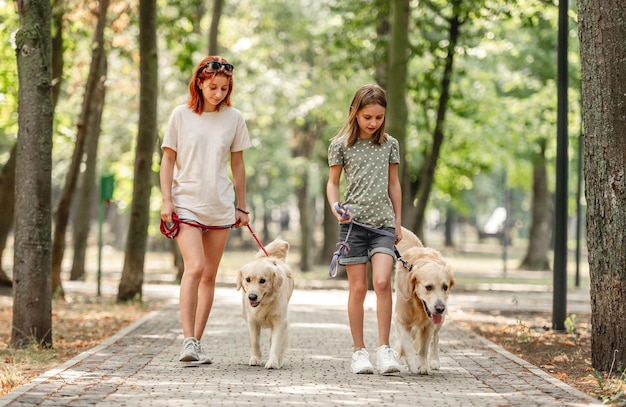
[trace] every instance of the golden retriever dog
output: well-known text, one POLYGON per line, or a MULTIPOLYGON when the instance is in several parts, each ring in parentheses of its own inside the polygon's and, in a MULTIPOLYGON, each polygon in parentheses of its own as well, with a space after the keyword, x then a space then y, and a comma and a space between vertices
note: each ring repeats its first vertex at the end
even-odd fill
POLYGON ((415 234, 403 227, 402 229, 403 239, 398 243, 397 248, 403 261, 396 262, 395 294, 396 298, 393 319, 399 344, 396 348, 400 356, 404 356, 410 373, 430 375, 431 369, 436 370, 440 368, 439 351, 439 332, 444 322, 447 309, 446 305, 450 290, 455 285, 452 272, 439 251, 424 246, 415 234))
POLYGON ((269 257, 265 255, 263 251, 259 251, 254 260, 242 266, 237 275, 237 290, 243 289, 242 299, 243 315, 248 325, 251 349, 250 366, 256 366, 261 365, 260 337, 262 328, 270 328, 270 346, 269 357, 265 365, 265 369, 278 369, 282 367, 288 342, 288 304, 294 288, 294 280, 292 271, 286 262, 287 255, 289 248, 289 243, 281 239, 276 239, 265 247, 269 257))

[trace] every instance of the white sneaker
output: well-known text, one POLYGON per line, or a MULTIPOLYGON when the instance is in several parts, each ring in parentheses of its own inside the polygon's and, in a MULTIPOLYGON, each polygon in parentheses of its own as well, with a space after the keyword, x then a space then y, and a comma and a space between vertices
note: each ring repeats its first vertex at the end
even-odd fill
POLYGON ((396 352, 389 347, 389 345, 381 345, 377 350, 377 367, 378 373, 383 375, 388 374, 400 372, 400 365, 396 357, 396 352))
POLYGON ((212 364, 212 360, 204 353, 204 350, 202 346, 199 341, 196 341, 196 350, 198 357, 197 361, 198 360, 200 364, 212 364))
POLYGON ((196 338, 192 337, 184 339, 181 352, 180 354, 179 361, 184 362, 190 362, 199 360, 198 349, 200 347, 199 343, 196 338))
POLYGON ((372 374, 374 369, 370 361, 368 352, 362 348, 358 348, 352 355, 351 369, 352 373, 359 374, 372 374))

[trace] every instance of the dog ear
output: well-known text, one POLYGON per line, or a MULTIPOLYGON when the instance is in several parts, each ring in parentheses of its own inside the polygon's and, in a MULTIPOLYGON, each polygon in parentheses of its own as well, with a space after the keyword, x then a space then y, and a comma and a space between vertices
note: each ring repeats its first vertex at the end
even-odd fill
POLYGON ((281 287, 283 283, 283 278, 281 274, 277 272, 278 268, 278 267, 275 263, 275 267, 272 272, 273 281, 273 285, 276 287, 281 287))
POLYGON ((418 273, 414 272, 417 270, 412 270, 414 271, 409 274, 408 283, 409 287, 409 292, 412 296, 414 292, 415 293, 416 288, 419 282, 418 281, 418 273))
POLYGON ((241 289, 242 288, 243 280, 243 274, 242 270, 238 270, 237 275, 237 283, 236 289, 237 291, 241 289))
POLYGON ((452 289, 454 287, 455 283, 455 281, 452 275, 452 273, 450 269, 448 267, 447 271, 450 279, 449 289, 452 289))

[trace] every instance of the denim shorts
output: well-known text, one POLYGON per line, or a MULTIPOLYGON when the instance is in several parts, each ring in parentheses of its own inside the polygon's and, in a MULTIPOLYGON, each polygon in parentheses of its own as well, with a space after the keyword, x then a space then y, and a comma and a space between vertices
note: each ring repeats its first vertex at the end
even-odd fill
MULTIPOLYGON (((346 254, 342 254, 339 258, 339 264, 344 265, 361 264, 369 262, 372 256, 377 253, 384 253, 390 255, 395 259, 395 239, 369 230, 353 223, 348 240, 349 250, 346 254)), ((341 243, 345 240, 349 227, 349 224, 341 224, 339 236, 341 243)), ((395 234, 395 228, 384 227, 380 229, 395 234)))

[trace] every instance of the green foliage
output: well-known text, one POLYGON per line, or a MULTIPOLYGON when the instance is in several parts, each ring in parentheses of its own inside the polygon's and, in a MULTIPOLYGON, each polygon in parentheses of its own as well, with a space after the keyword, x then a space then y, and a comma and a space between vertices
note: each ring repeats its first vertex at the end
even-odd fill
POLYGON ((14 10, 14 6, 12 2, 0 0, 0 165, 2 165, 8 160, 10 151, 16 139, 18 127, 17 124, 17 109, 18 83, 14 42, 14 36, 19 26, 19 20, 17 15, 14 10))
MULTIPOLYGON (((519 1, 519 8, 512 3, 496 1, 485 2, 482 9, 467 10, 468 21, 461 27, 462 49, 457 50, 445 140, 436 178, 435 206, 444 206, 450 201, 462 213, 484 216, 489 214, 495 206, 501 206, 503 201, 492 197, 503 197, 504 191, 501 181, 502 162, 506 167, 509 187, 529 195, 532 178, 532 164, 540 144, 546 144, 546 155, 550 163, 554 164, 556 152, 556 6, 540 1, 519 1), (473 189, 477 175, 494 173, 491 192, 486 195, 492 198, 490 204, 479 198, 481 192, 473 189)), ((411 91, 416 105, 426 110, 416 118, 419 126, 426 130, 415 133, 423 137, 433 125, 434 111, 438 90, 436 72, 441 70, 433 56, 439 55, 434 51, 435 41, 442 42, 445 38, 435 35, 442 19, 429 17, 422 30, 430 30, 428 37, 422 34, 422 50, 417 55, 424 55, 425 61, 415 58, 412 63, 427 68, 414 79, 415 89, 411 91)), ((571 130, 570 156, 575 157, 576 137, 580 121, 577 84, 578 79, 570 81, 570 116, 571 130)), ((575 79, 578 75, 577 41, 572 33, 570 76, 575 79)), ((512 210, 521 212, 529 210, 523 195, 520 201, 512 203, 512 210)), ((575 190, 576 166, 570 169, 570 190, 575 190)), ((553 174, 553 165, 548 165, 549 176, 553 174)), ((554 183, 549 181, 549 189, 554 188, 554 183)))
MULTIPOLYGON (((302 170, 312 177, 313 192, 318 200, 323 198, 322 184, 327 172, 326 151, 329 141, 347 115, 350 99, 360 84, 376 81, 377 69, 386 64, 389 39, 384 22, 389 14, 390 2, 379 0, 364 3, 342 0, 276 2, 270 0, 225 2, 219 29, 220 53, 236 66, 233 103, 246 118, 254 147, 246 152, 249 198, 256 207, 271 210, 291 203, 294 185, 300 185, 302 170), (308 157, 296 156, 300 131, 315 135, 308 157)), ((455 58, 443 145, 432 196, 432 208, 441 209, 452 207, 466 217, 482 218, 502 203, 503 190, 502 177, 506 171, 514 212, 526 223, 533 161, 539 145, 545 144, 550 165, 555 156, 556 102, 555 98, 557 6, 541 0, 481 0, 457 3, 462 25, 455 58)), ((115 202, 123 209, 129 205, 132 194, 135 137, 137 133, 139 100, 137 1, 113 3, 109 11, 107 91, 99 149, 99 172, 116 174, 115 202)), ((426 0, 411 8, 407 101, 409 117, 404 155, 412 182, 418 183, 425 156, 430 148, 448 42, 448 27, 454 1, 426 0)), ((189 76, 198 61, 206 55, 212 3, 199 0, 159 1, 159 131, 162 135, 173 107, 186 102, 189 76)), ((89 62, 94 19, 90 4, 73 0, 66 4, 65 25, 65 67, 61 95, 55 114, 53 183, 57 190, 61 187, 71 156, 89 62)), ((0 0, 0 37, 3 43, 0 67, 0 162, 5 162, 17 131, 17 82, 14 49, 10 46, 11 34, 17 29, 18 19, 10 2, 0 0)), ((570 89, 570 156, 575 156, 580 126, 578 48, 575 25, 576 14, 571 12, 570 89)), ((575 190, 577 162, 571 162, 570 190, 575 190)), ((160 199, 151 200, 155 220, 160 206, 160 199)), ((156 145, 153 166, 157 185, 158 149, 156 145)))
POLYGON ((571 316, 565 319, 564 323, 567 333, 571 334, 575 334, 576 332, 576 314, 572 314, 571 316))
POLYGON ((602 400, 604 404, 615 406, 626 406, 626 370, 622 369, 617 369, 617 373, 614 375, 612 371, 604 373, 594 370, 593 374, 600 389, 600 393, 598 398, 602 400))

